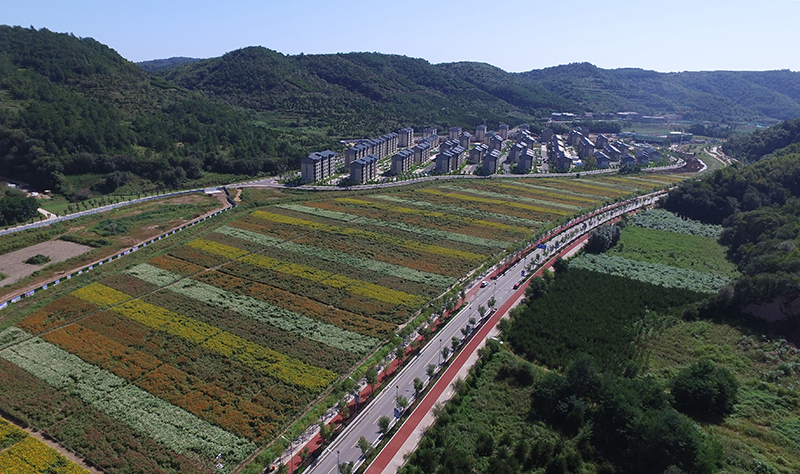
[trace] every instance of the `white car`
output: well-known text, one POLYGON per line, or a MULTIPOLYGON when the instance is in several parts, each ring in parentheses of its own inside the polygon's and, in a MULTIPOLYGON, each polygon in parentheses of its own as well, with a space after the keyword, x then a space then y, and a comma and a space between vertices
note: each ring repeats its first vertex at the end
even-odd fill
POLYGON ((480 285, 481 288, 484 288, 488 286, 488 282, 486 281, 482 281, 480 285))

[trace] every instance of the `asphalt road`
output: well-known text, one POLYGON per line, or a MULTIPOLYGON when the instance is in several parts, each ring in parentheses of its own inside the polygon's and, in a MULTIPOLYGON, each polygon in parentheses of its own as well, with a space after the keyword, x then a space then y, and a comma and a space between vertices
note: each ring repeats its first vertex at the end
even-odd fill
POLYGON ((528 274, 528 267, 536 261, 543 262, 573 240, 585 234, 595 227, 634 209, 654 203, 656 197, 637 199, 604 212, 594 216, 586 216, 567 223, 565 228, 546 242, 547 250, 537 249, 533 251, 496 280, 492 280, 485 276, 477 279, 467 293, 467 305, 453 317, 406 366, 357 418, 335 440, 306 472, 316 474, 337 474, 337 462, 345 463, 352 461, 357 465, 364 461, 357 441, 363 436, 374 446, 380 439, 381 435, 378 425, 378 419, 385 415, 395 423, 401 414, 396 404, 396 396, 403 395, 410 401, 414 399, 413 379, 418 378, 428 384, 427 368, 429 364, 440 365, 442 361, 441 348, 448 345, 452 350, 451 339, 455 337, 462 341, 466 338, 460 330, 469 325, 469 318, 481 319, 477 308, 482 305, 488 308, 488 300, 494 296, 498 309, 515 293, 514 285, 522 279, 522 269, 528 274), (480 288, 480 284, 484 279, 489 282, 485 288, 480 288))

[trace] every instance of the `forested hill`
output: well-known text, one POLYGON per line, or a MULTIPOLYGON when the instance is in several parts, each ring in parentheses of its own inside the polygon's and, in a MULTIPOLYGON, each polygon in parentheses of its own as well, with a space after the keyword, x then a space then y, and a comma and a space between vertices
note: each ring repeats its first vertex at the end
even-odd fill
POLYGON ((781 123, 765 129, 758 130, 751 134, 731 136, 724 146, 724 151, 735 158, 749 162, 757 161, 766 155, 772 154, 781 155, 792 153, 800 153, 800 118, 781 123))
POLYGON ((183 64, 200 61, 203 59, 184 57, 173 57, 171 58, 146 61, 135 63, 147 72, 154 72, 179 66, 183 64))
POLYGON ((710 223, 724 225, 720 242, 729 247, 728 256, 738 267, 743 276, 734 284, 732 292, 720 292, 720 305, 733 305, 739 308, 752 303, 763 303, 782 295, 790 295, 789 301, 800 293, 800 153, 787 153, 766 157, 751 165, 739 168, 729 167, 714 172, 703 179, 687 181, 669 193, 664 205, 667 209, 684 216, 710 223))
POLYGON ((299 158, 313 150, 335 147, 340 136, 373 136, 408 126, 465 126, 531 123, 537 128, 553 111, 584 112, 614 112, 627 109, 646 114, 676 112, 696 120, 770 120, 800 117, 800 75, 789 71, 754 73, 721 72, 665 74, 632 69, 604 70, 584 63, 513 74, 483 63, 430 64, 423 59, 373 53, 288 56, 262 47, 242 48, 218 58, 199 60, 180 58, 149 62, 139 67, 96 40, 40 29, 0 26, 0 166, 4 176, 77 198, 114 191, 217 183, 243 176, 299 168, 299 158))
POLYGON ((228 53, 222 57, 185 65, 161 72, 166 79, 189 89, 207 91, 236 105, 259 111, 271 111, 285 116, 306 119, 316 126, 331 128, 336 135, 373 134, 407 126, 421 127, 437 124, 441 126, 456 125, 470 126, 486 123, 495 128, 500 122, 517 123, 531 119, 532 109, 526 115, 518 107, 455 76, 446 69, 432 65, 425 60, 377 53, 361 53, 287 56, 263 47, 249 47, 228 53))
POLYGON ((787 70, 759 72, 720 71, 663 73, 638 69, 602 69, 588 63, 576 63, 531 71, 519 74, 528 82, 542 87, 578 105, 579 109, 600 112, 630 110, 644 114, 679 113, 690 119, 728 122, 743 121, 786 120, 800 117, 800 73, 787 70))
POLYGON ((251 113, 200 92, 187 90, 150 75, 109 48, 90 38, 17 27, 0 26, 0 168, 4 177, 26 181, 37 187, 80 198, 96 193, 106 193, 127 185, 139 189, 184 186, 190 179, 202 184, 205 173, 249 175, 296 167, 304 152, 296 137, 257 125, 251 113))
POLYGON ((676 113, 688 120, 726 122, 772 122, 800 117, 800 73, 788 71, 746 72, 727 71, 663 73, 638 69, 602 69, 587 63, 577 63, 521 73, 509 73, 485 63, 468 62, 431 64, 422 59, 374 53, 288 56, 262 47, 248 47, 217 58, 182 65, 157 72, 169 80, 188 89, 210 91, 238 105, 259 110, 265 109, 306 118, 317 124, 347 131, 430 123, 472 126, 485 122, 491 127, 501 121, 527 120, 531 116, 546 119, 553 110, 581 114, 586 111, 601 112, 635 111, 645 115, 676 113))

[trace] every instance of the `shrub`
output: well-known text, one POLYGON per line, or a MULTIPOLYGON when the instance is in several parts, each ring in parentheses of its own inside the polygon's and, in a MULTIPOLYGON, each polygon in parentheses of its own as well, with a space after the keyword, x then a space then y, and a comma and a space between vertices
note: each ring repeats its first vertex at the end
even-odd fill
POLYGON ((671 392, 675 400, 674 405, 676 409, 698 420, 717 422, 721 421, 726 415, 732 412, 736 400, 738 385, 734 375, 724 367, 720 367, 707 360, 701 360, 691 366, 684 369, 673 379, 671 392))
POLYGON ((584 250, 589 253, 601 253, 605 252, 617 244, 620 238, 621 232, 621 228, 616 225, 604 225, 595 229, 591 232, 587 243, 584 250))
POLYGON ((49 262, 51 260, 48 256, 40 254, 38 254, 31 257, 24 261, 24 263, 34 265, 42 265, 49 262))

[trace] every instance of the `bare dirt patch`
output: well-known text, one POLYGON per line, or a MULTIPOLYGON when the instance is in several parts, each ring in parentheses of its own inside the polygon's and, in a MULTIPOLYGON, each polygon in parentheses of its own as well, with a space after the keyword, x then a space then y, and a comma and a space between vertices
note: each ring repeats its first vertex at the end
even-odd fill
POLYGON ((0 256, 0 273, 6 274, 6 278, 0 281, 0 285, 9 285, 14 283, 51 264, 65 261, 73 257, 81 255, 93 249, 87 246, 65 241, 56 240, 41 243, 0 256), (33 265, 24 263, 25 260, 38 254, 46 255, 50 258, 50 262, 42 265, 33 265))

